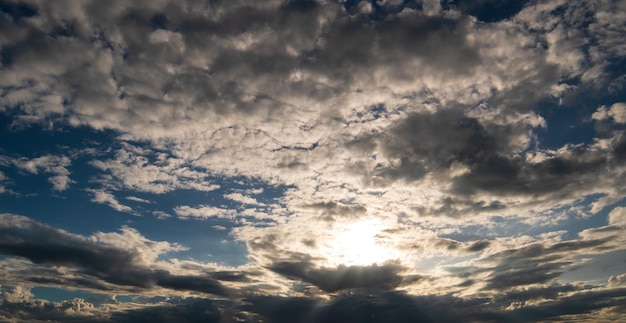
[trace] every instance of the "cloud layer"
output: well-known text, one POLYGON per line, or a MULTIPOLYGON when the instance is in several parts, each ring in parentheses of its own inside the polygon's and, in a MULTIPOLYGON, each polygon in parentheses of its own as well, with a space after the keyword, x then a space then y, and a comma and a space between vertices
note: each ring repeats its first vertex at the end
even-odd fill
POLYGON ((319 322, 346 321, 511 321, 624 319, 624 289, 624 256, 626 147, 626 105, 624 68, 626 51, 626 1, 478 1, 226 1, 107 1, 58 2, 0 0, 0 123, 6 142, 0 143, 0 250, 3 266, 1 319, 81 321, 201 320, 205 321, 252 320, 319 322), (38 286, 93 293, 94 299, 43 300, 37 297, 38 286), (113 295, 127 300, 104 303, 96 300, 113 295))

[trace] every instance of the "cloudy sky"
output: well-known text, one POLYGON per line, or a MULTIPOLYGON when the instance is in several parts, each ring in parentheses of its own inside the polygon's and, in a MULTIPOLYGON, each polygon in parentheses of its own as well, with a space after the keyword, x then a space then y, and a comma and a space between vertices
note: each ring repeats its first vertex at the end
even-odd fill
POLYGON ((0 321, 187 322, 314 322, 605 321, 626 319, 626 29, 626 0, 474 1, 466 0, 148 1, 0 1, 0 13, 0 321))

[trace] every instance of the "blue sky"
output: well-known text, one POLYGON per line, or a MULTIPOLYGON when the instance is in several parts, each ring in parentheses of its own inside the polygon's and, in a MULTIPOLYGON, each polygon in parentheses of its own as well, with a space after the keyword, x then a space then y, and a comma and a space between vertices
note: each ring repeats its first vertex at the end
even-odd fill
POLYGON ((447 1, 151 1, 0 1, 0 310, 0 321, 96 321, 316 322, 605 321, 626 319, 626 189, 626 1, 447 1))

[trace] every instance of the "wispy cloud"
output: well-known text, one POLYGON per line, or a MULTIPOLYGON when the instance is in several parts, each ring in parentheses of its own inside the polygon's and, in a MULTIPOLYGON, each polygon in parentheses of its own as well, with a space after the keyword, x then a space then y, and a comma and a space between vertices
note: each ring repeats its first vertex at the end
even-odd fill
POLYGON ((117 211, 121 212, 134 213, 133 209, 126 205, 121 204, 114 195, 109 192, 102 190, 92 189, 87 190, 92 194, 93 197, 90 201, 101 204, 105 204, 109 206, 117 211))
POLYGON ((56 191, 65 191, 73 181, 69 176, 71 172, 67 169, 71 164, 71 160, 66 156, 45 155, 43 156, 30 159, 25 157, 18 157, 0 156, 0 166, 12 166, 29 173, 33 175, 37 175, 41 172, 52 175, 48 180, 53 186, 52 189, 56 191))

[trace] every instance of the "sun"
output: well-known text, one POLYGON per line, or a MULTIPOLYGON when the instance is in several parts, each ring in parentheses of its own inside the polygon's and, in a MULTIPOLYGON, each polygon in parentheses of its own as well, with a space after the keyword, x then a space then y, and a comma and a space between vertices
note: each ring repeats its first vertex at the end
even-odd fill
POLYGON ((346 223, 336 227, 332 238, 327 245, 328 249, 328 261, 335 265, 352 265, 363 266, 381 263, 394 258, 395 252, 383 244, 379 237, 382 229, 382 225, 379 221, 371 220, 363 220, 358 222, 346 223))

